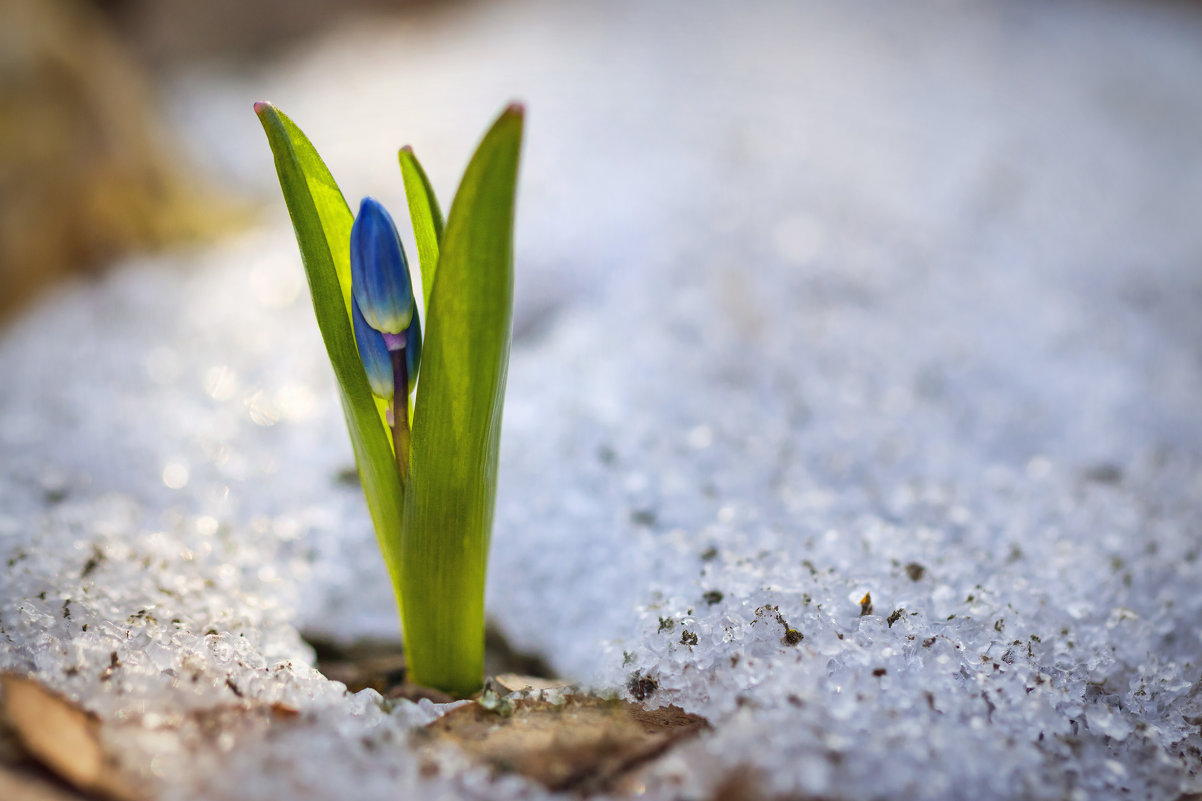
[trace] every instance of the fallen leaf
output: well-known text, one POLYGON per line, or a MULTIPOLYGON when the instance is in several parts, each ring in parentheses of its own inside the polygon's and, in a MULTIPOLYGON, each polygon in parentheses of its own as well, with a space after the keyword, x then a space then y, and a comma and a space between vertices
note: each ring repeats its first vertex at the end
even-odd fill
POLYGON ((0 711, 24 751, 54 774, 86 794, 117 801, 136 801, 143 796, 128 782, 121 777, 103 748, 99 735, 100 723, 95 717, 72 702, 49 690, 35 680, 15 674, 0 674, 0 711))
POLYGON ((624 790, 626 777, 676 744, 709 727, 704 719, 675 707, 647 710, 627 702, 575 694, 558 703, 530 698, 514 698, 511 711, 502 716, 473 702, 452 710, 426 727, 423 747, 429 749, 441 743, 452 743, 499 773, 516 772, 554 791, 574 791, 583 795, 624 790))
POLYGON ((73 791, 43 775, 38 775, 35 771, 12 769, 0 764, 0 797, 8 801, 79 801, 82 796, 73 791))

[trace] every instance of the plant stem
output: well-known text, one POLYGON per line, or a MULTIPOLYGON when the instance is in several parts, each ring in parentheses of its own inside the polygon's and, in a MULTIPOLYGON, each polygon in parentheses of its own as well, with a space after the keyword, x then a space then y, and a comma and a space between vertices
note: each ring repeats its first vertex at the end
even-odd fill
POLYGON ((393 418, 392 429, 396 461, 402 485, 408 480, 408 465, 410 446, 409 406, 408 399, 409 381, 407 371, 406 351, 404 346, 390 351, 394 377, 393 418))

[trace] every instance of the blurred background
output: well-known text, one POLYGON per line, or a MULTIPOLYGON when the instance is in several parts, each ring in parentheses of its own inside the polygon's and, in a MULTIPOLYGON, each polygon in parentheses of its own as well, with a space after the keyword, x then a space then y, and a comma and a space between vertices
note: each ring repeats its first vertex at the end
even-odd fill
MULTIPOLYGON (((127 256, 171 245, 189 247, 254 226, 287 226, 269 153, 250 107, 254 100, 272 100, 307 130, 350 199, 373 193, 395 209, 404 203, 393 153, 402 142, 416 146, 446 207, 463 166, 488 120, 512 98, 530 106, 518 236, 517 338, 536 336, 580 300, 619 291, 650 319, 656 312, 651 285, 704 284, 702 294, 682 300, 686 319, 718 301, 744 337, 759 337, 757 312, 778 290, 808 299, 807 325, 821 325, 824 308, 854 308, 899 288, 943 284, 944 295, 1003 312, 986 331, 1022 329, 1025 275, 1070 298, 1054 314, 1112 314, 1113 305, 1140 315, 1195 357, 1202 338, 1202 241, 1197 224, 1202 182, 1202 4, 1077 0, 1056 4, 935 0, 906 4, 620 2, 565 4, 543 0, 427 2, 415 0, 213 0, 0 0, 0 322, 68 275, 94 275, 127 256)), ((953 338, 917 344, 909 349, 959 349, 953 338)))
MULTIPOLYGON (((0 319, 31 300, 40 289, 70 274, 94 274, 123 255, 230 232, 245 222, 252 198, 188 147, 168 107, 173 81, 195 69, 257 70, 284 51, 373 9, 394 15, 410 13, 419 3, 391 0, 308 0, 249 4, 228 0, 200 4, 173 0, 1 0, 0 5, 0 319)), ((194 113, 206 115, 202 102, 194 113)))
MULTIPOLYGON (((524 99, 532 111, 523 201, 555 212, 555 222, 520 243, 530 262, 519 300, 526 324, 537 327, 544 312, 638 252, 642 265, 699 258, 693 245, 731 257, 813 263, 840 232, 855 239, 904 230, 920 249, 932 244, 973 253, 1005 247, 998 237, 1022 237, 1018 258, 1060 258, 1056 240, 1071 239, 1073 261, 1129 259, 1152 271, 1200 265, 1196 229, 1202 112, 1202 4, 1075 0, 1050 6, 1037 2, 809 3, 676 3, 430 2, 426 0, 212 0, 0 0, 0 321, 65 275, 94 273, 128 253, 216 236, 283 216, 268 152, 249 107, 255 99, 271 99, 306 128, 352 200, 368 191, 401 200, 392 152, 404 141, 416 145, 446 203, 470 148, 490 117, 510 98, 524 99)), ((1145 291, 1149 303, 1197 302, 1197 269, 1186 294, 1145 291)))

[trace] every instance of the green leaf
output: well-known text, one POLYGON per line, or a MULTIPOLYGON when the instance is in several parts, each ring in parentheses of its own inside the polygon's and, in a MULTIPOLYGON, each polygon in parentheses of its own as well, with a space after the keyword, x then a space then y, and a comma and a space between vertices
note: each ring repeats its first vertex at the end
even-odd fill
POLYGON ((483 677, 484 586, 495 500, 500 431, 511 335, 513 286, 512 255, 516 184, 523 125, 522 107, 507 107, 484 138, 469 164, 452 205, 431 292, 423 354, 422 377, 414 413, 410 479, 406 483, 401 566, 402 609, 407 663, 412 680, 463 696, 480 689, 483 677))
POLYGON ((342 406, 364 492, 382 552, 395 587, 399 587, 402 510, 404 500, 387 427, 382 423, 381 404, 371 393, 355 342, 350 314, 351 292, 350 285, 349 240, 353 217, 343 195, 310 141, 289 118, 268 103, 255 103, 255 110, 266 133, 297 239, 312 298, 318 325, 337 380, 342 406))
POLYGON ((399 151, 399 160, 419 257, 424 308, 428 314, 436 270, 439 258, 439 245, 443 234, 444 222, 436 197, 425 172, 410 147, 406 146, 399 151))

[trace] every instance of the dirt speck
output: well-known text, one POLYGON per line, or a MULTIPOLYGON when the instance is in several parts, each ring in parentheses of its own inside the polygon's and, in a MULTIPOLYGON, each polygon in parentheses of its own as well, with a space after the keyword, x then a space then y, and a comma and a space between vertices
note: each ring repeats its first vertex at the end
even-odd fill
POLYGON ((658 688, 658 684, 654 679, 636 673, 630 677, 627 683, 627 689, 633 698, 639 701, 644 701, 654 695, 658 688))
POLYGON ((81 571, 81 578, 86 578, 92 574, 100 565, 104 560, 104 555, 99 546, 94 546, 93 551, 91 555, 84 564, 81 571))

